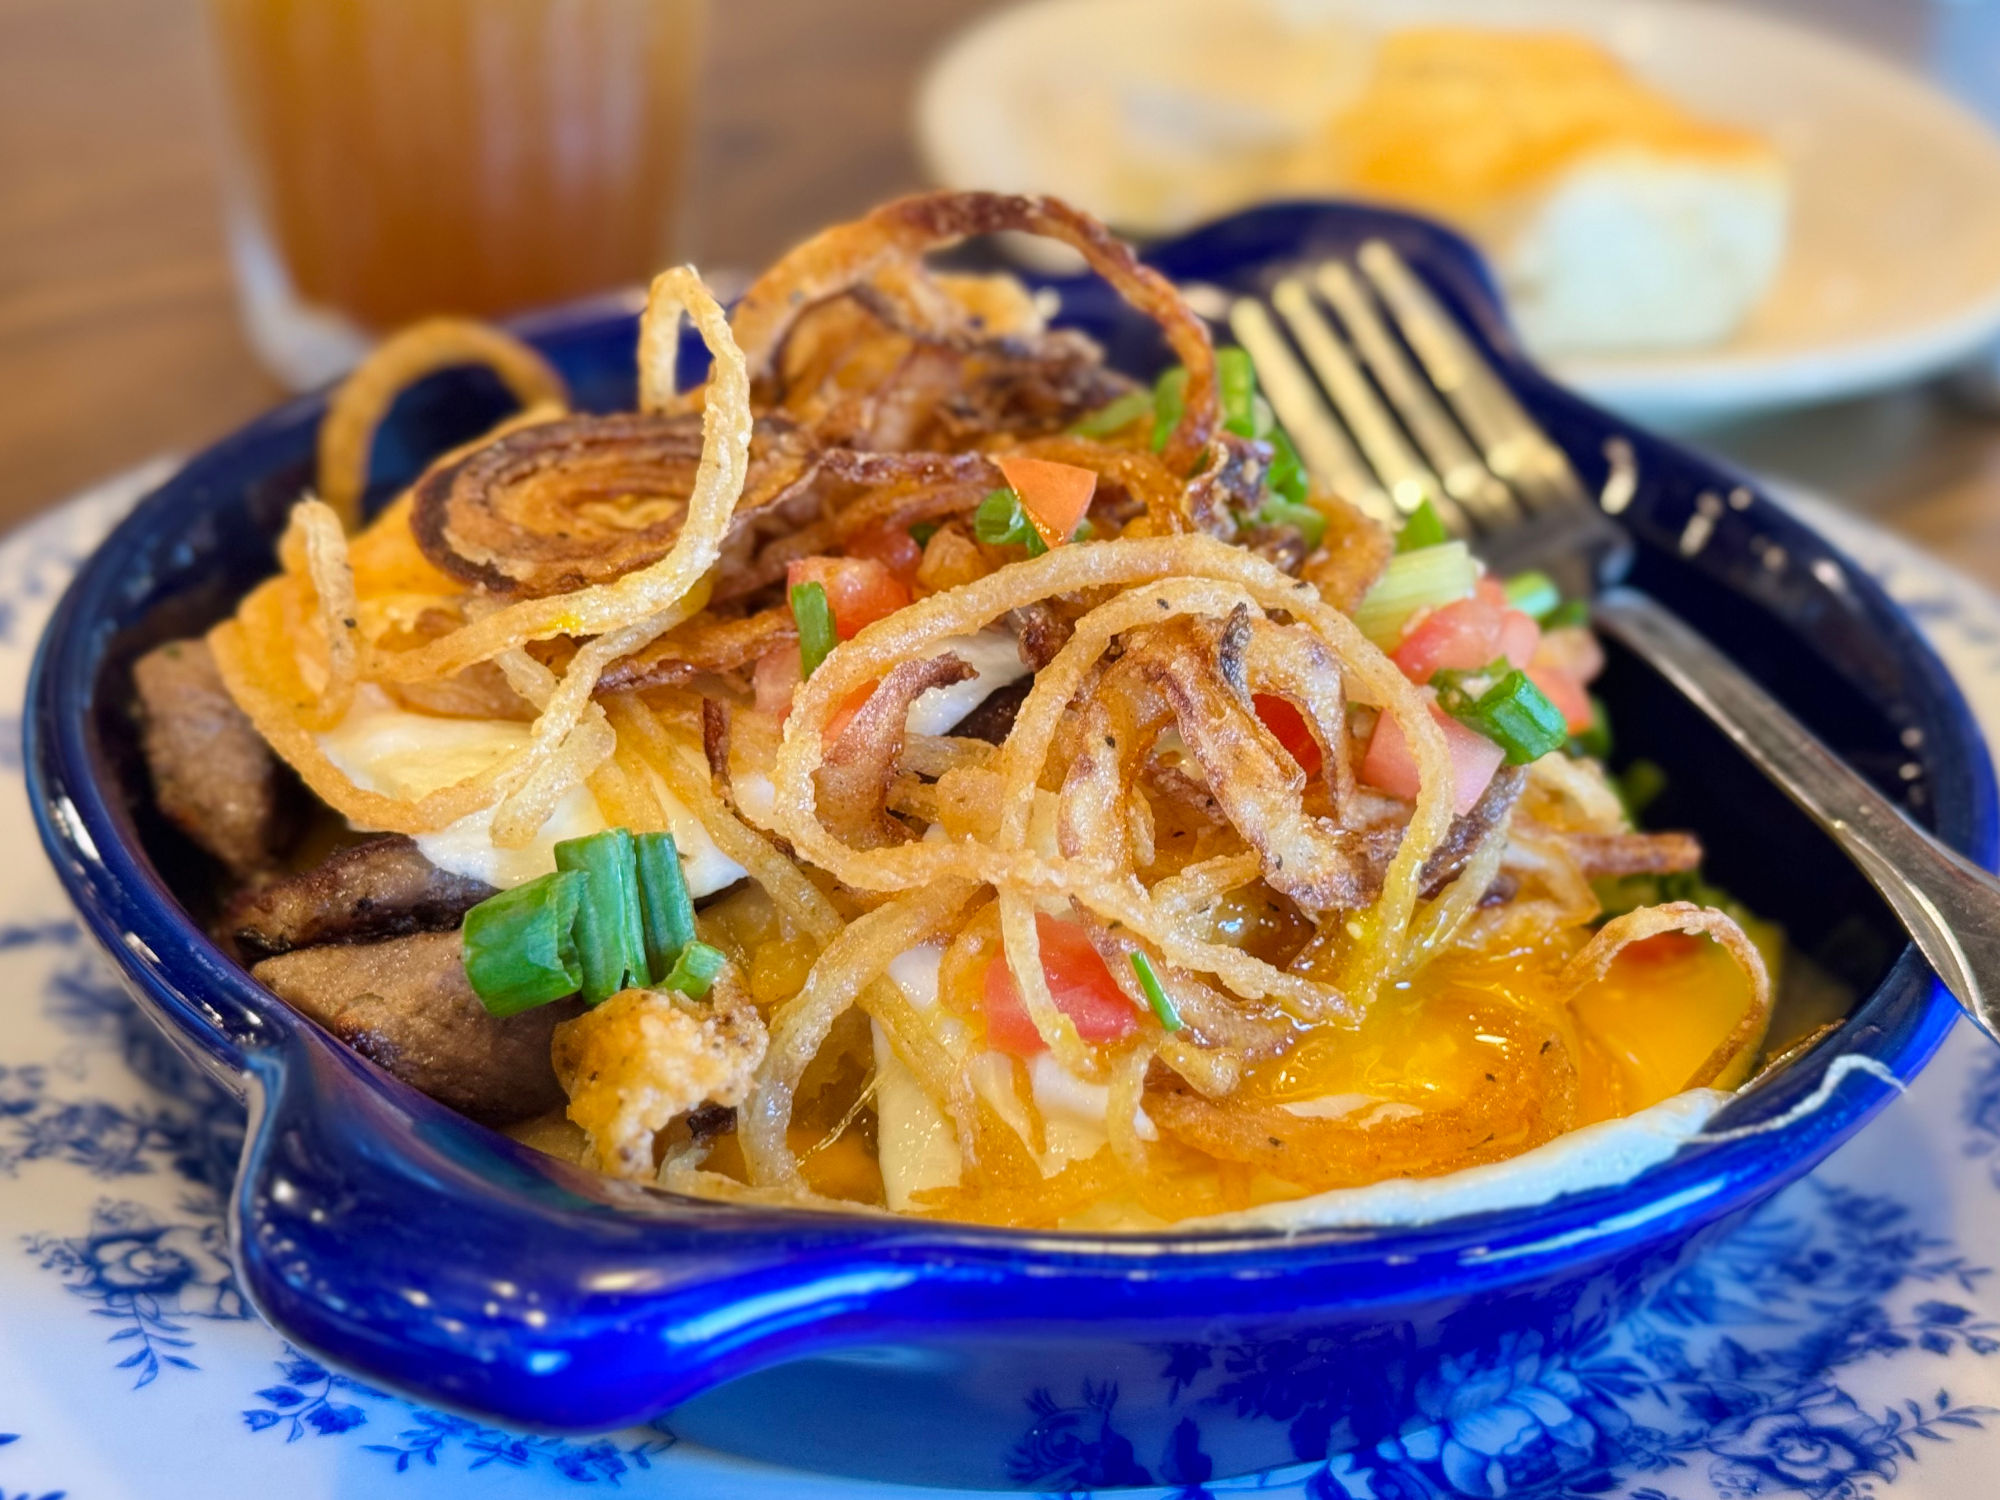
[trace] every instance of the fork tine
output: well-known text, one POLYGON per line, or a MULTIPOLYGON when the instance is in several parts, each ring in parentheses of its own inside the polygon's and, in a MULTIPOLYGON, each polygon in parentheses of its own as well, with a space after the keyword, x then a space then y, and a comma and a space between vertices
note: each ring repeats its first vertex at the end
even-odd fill
POLYGON ((1530 418, 1458 325, 1391 246, 1377 239, 1363 244, 1357 258, 1434 385, 1443 393, 1492 468, 1533 508, 1590 504, 1589 497, 1563 454, 1530 418))
POLYGON ((1521 517, 1518 501, 1469 446, 1458 424, 1442 406, 1432 386, 1411 363, 1402 346, 1385 324, 1374 299, 1365 291, 1347 263, 1330 259, 1315 269, 1315 286, 1341 319, 1370 373, 1440 478, 1445 492, 1458 501, 1479 528, 1489 530, 1510 524, 1521 517))
POLYGON ((1374 519, 1394 528, 1401 521, 1395 505, 1327 407, 1304 368, 1297 361, 1263 304, 1250 297, 1233 299, 1228 311, 1228 323, 1238 343, 1249 355, 1260 386, 1284 428, 1296 444, 1312 478, 1322 486, 1353 501, 1374 519))
POLYGON ((1397 421, 1383 405, 1362 370, 1313 300, 1305 282, 1294 275, 1279 280, 1271 294, 1271 305, 1286 324, 1331 403, 1403 516, 1415 511, 1426 498, 1432 499, 1449 528, 1461 534, 1468 524, 1438 480, 1406 438, 1397 421))

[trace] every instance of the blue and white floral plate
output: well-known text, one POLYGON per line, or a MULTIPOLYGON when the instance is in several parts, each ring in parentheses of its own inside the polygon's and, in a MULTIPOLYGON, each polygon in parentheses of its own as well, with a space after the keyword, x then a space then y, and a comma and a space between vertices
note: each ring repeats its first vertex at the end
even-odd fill
MULTIPOLYGON (((75 564, 164 468, 125 475, 0 542, 0 832, 17 856, 0 874, 0 958, 11 986, 0 1038, 0 1500, 233 1494, 521 1496, 592 1486, 683 1500, 810 1496, 818 1500, 915 1500, 938 1493, 827 1479, 755 1465, 676 1440, 670 1424, 585 1441, 517 1434, 409 1404, 302 1357, 249 1314, 233 1284, 220 1212, 244 1128, 239 1108, 184 1069, 101 966, 40 857, 20 780, 19 706, 38 629, 75 564)), ((1024 1408, 1017 1474, 1052 1493, 1074 1493, 1079 1475, 1125 1476, 1175 1500, 1259 1494, 1293 1500, 1437 1500, 1456 1495, 1695 1500, 1773 1497, 1987 1500, 2000 1483, 2000 1054, 1962 1027, 1904 1101, 1610 1334, 1559 1364, 1529 1339, 1425 1391, 1399 1440, 1326 1463, 1212 1484, 1198 1443, 1149 1472, 1116 1431, 1114 1387, 1024 1408)), ((1868 565, 1923 625, 1989 730, 2000 736, 2000 601, 1909 547, 1809 498, 1794 499, 1816 525, 1868 565)), ((1311 1411, 1314 1393, 1275 1368, 1210 1368, 1206 1351, 1190 1351, 1191 1368, 1218 1400, 1282 1421, 1311 1411)))

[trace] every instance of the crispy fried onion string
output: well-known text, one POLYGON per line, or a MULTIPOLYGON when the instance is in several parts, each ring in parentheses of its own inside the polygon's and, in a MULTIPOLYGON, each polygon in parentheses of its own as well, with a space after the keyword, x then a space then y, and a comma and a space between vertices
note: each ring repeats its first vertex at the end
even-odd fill
POLYGON ((525 747, 452 784, 418 797, 395 797, 361 786, 334 765, 312 732, 322 695, 305 681, 285 624, 297 602, 295 580, 281 576, 253 593, 235 618, 218 625, 209 638, 226 686, 269 743, 322 800, 360 826, 403 834, 432 832, 497 803, 491 834, 500 847, 525 846, 563 796, 610 758, 616 738, 592 694, 607 665, 641 648, 706 605, 705 576, 716 560, 745 479, 751 426, 748 379, 721 309, 689 269, 664 271, 654 282, 645 316, 648 325, 675 324, 685 310, 714 355, 703 411, 703 446, 683 524, 668 555, 647 567, 573 593, 505 605, 413 650, 371 652, 369 674, 378 680, 413 681, 450 674, 478 662, 496 660, 523 681, 521 646, 560 635, 588 637, 544 699, 525 747))
POLYGON ((792 927, 824 946, 840 932, 844 921, 823 893, 770 841, 737 818, 685 756, 679 754, 671 735, 644 701, 635 695, 616 695, 607 702, 608 712, 619 734, 637 741, 646 760, 666 784, 668 791, 694 814, 722 853, 739 865, 770 895, 792 927))
POLYGON ((940 931, 976 891, 970 882, 945 879, 931 888, 898 898, 848 924, 821 955, 800 992, 777 1009, 770 1021, 770 1044, 749 1100, 739 1114, 739 1135, 753 1185, 789 1185, 797 1180, 799 1169, 786 1139, 796 1087, 835 1023, 871 986, 895 983, 882 975, 894 958, 940 931))
POLYGON ((1603 977, 1620 952, 1628 945, 1672 931, 1708 936, 1725 949, 1746 976, 1751 988, 1750 1000, 1740 1021, 1686 1081, 1685 1088, 1705 1087, 1721 1077, 1749 1049, 1756 1046, 1768 1027, 1774 1001, 1772 984, 1761 954, 1739 925, 1724 912, 1681 900, 1635 910, 1609 920, 1564 968, 1562 978, 1571 996, 1603 977))
POLYGON ((287 575, 305 574, 318 605, 318 621, 326 655, 325 684, 310 715, 314 728, 325 728, 337 722, 351 706, 362 671, 364 644, 359 631, 356 586, 348 555, 346 533, 334 508, 310 497, 294 506, 280 544, 281 563, 287 575))
POLYGON ((426 376, 454 366, 483 365, 492 370, 524 407, 568 408, 568 389, 558 372, 532 348, 510 335, 484 324, 452 318, 434 318, 415 324, 381 343, 343 382, 332 399, 319 431, 317 460, 319 493, 349 531, 358 525, 360 502, 367 487, 371 447, 376 430, 401 392, 426 376))
MULTIPOLYGON (((1384 878, 1382 895, 1369 913, 1382 944, 1398 949, 1420 893, 1422 869, 1451 823, 1449 776, 1443 737, 1417 692, 1342 614, 1321 603, 1316 594, 1246 551, 1196 535, 1067 546, 917 603, 866 629, 830 654, 794 701, 774 770, 777 829, 804 857, 853 888, 888 893, 916 890, 952 877, 994 885, 1019 930, 1021 903, 1038 896, 1069 897, 1105 921, 1124 925, 1181 969, 1215 975, 1234 994, 1252 1000, 1269 997, 1302 1018, 1356 1017, 1367 999, 1279 969, 1231 945, 1206 940, 1160 909, 1129 867, 1108 868, 1095 858, 1043 855, 1028 847, 1029 818, 1059 724, 1115 638, 1192 615, 1225 622, 1238 607, 1286 613, 1343 667, 1361 691, 1395 717, 1411 744, 1422 780, 1408 828, 1384 878), (862 684, 880 679, 900 662, 934 656, 945 638, 971 633, 1014 608, 1054 594, 1109 587, 1125 591, 1082 617, 1065 648, 1038 673, 1008 736, 984 768, 953 771, 938 783, 940 801, 973 801, 1000 811, 990 835, 862 849, 840 839, 820 818, 817 780, 827 720, 862 684), (985 778, 967 789, 953 784, 963 777, 985 778)), ((1038 979, 1027 932, 1009 933, 1008 952, 1030 1014, 1057 1055, 1076 1059, 1078 1050, 1038 979)))

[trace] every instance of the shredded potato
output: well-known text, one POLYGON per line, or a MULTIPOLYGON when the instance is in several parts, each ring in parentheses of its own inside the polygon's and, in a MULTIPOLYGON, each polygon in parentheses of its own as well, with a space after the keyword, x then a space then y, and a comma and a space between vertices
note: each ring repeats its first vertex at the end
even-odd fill
MULTIPOLYGON (((1499 771, 1464 816, 1435 696, 1360 632, 1350 615, 1389 560, 1391 537, 1331 494, 1310 496, 1326 532, 1316 547, 1263 512, 1273 447, 1227 431, 1210 335, 1172 287, 1089 219, 1051 199, 931 193, 806 241, 757 280, 729 319, 689 268, 658 276, 639 325, 639 413, 572 416, 555 371, 508 335, 441 319, 387 342, 336 394, 321 434, 318 495, 295 506, 273 575, 208 636, 224 685, 262 737, 329 809, 360 829, 429 836, 477 815, 496 849, 530 850, 580 786, 606 823, 642 832, 696 825, 747 880, 700 910, 701 932, 732 960, 709 1006, 631 989, 557 1028, 553 1061, 600 1169, 702 1196, 824 1207, 912 1204, 923 1214, 1026 1227, 1172 1223, 1392 1176, 1426 1176, 1508 1157, 1635 1101, 1602 1083, 1605 1049, 1573 1009, 1633 943, 1675 931, 1714 939, 1749 978, 1749 1005, 1710 1036, 1690 1088, 1745 1075, 1769 1026, 1773 984, 1757 946, 1723 913, 1676 901, 1600 920, 1598 875, 1685 873, 1701 853, 1691 836, 1636 833, 1599 765, 1563 750, 1499 771), (1154 452, 1150 420, 1081 421, 1135 388, 1084 338, 1051 328, 1012 280, 933 277, 925 250, 992 230, 1025 230, 1065 241, 1161 330, 1187 373, 1179 414, 1154 452), (401 391, 430 372, 469 361, 493 368, 526 410, 437 461, 365 529, 356 522, 373 431, 401 391), (342 770, 321 740, 384 704, 418 715, 512 721, 505 755, 418 796, 342 770), (1067 465, 1095 476, 1082 540, 1000 540, 983 506, 1013 457, 1067 465), (925 1111, 956 1148, 912 1165, 889 1143, 894 1112, 925 1111), (679 388, 684 316, 711 354, 706 381, 679 388), (1369 756, 1383 723, 1398 729, 1409 764, 1395 779, 1369 756), (733 1108, 735 1131, 696 1133, 687 1120, 733 1108), (1018 643, 1021 669, 994 657, 1000 631, 1018 643)), ((1586 636, 1557 643, 1575 671, 1601 666, 1586 636)))

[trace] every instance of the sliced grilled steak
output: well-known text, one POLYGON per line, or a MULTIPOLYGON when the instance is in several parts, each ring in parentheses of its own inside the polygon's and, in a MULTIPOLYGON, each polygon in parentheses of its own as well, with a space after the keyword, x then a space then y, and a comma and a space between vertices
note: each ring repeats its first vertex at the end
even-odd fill
POLYGON ((337 1039, 441 1103, 483 1122, 500 1125, 542 1114, 565 1103, 551 1063, 551 1035, 556 1025, 580 1013, 580 1001, 563 1001, 504 1018, 489 1016, 463 974, 459 932, 423 933, 382 942, 306 948, 258 963, 251 973, 282 1000, 327 1029, 337 1039))
POLYGON ((268 867, 281 849, 289 824, 280 796, 278 762, 252 724, 229 696, 205 640, 193 639, 161 645, 133 665, 143 751, 161 812, 240 877, 268 867))
POLYGON ((465 912, 496 892, 483 882, 443 871, 427 860, 410 837, 393 834, 340 850, 312 869, 242 891, 225 912, 220 927, 254 960, 321 944, 375 939, 456 928, 465 912))

